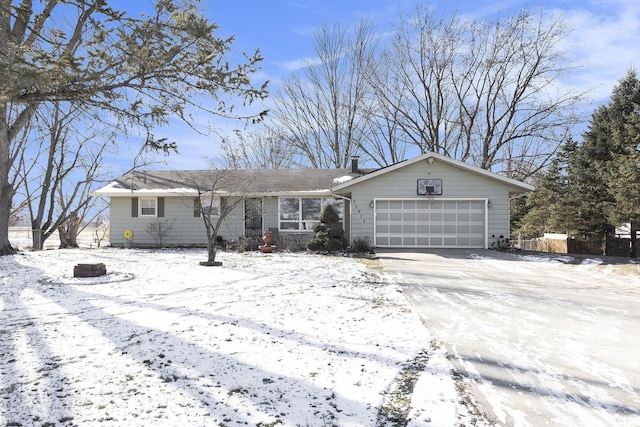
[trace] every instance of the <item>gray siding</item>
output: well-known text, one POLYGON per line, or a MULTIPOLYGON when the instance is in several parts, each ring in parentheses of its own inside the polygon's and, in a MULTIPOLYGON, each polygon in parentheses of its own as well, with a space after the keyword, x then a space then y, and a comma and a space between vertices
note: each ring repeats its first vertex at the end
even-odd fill
MULTIPOLYGON (((206 246, 206 233, 202 218, 194 216, 194 206, 192 197, 164 197, 164 217, 153 218, 141 217, 132 217, 132 197, 112 197, 110 205, 110 226, 111 244, 115 246, 122 246, 125 241, 123 234, 125 230, 133 231, 132 245, 145 246, 155 246, 155 240, 147 231, 147 227, 154 222, 166 222, 172 224, 172 228, 163 241, 163 245, 170 246, 206 246)), ((219 235, 228 240, 234 239, 244 234, 244 206, 241 202, 227 218, 219 230, 219 235)))
MULTIPOLYGON (((158 221, 172 223, 172 229, 163 242, 163 246, 206 246, 206 233, 202 218, 193 216, 194 207, 192 197, 176 197, 165 197, 163 218, 132 217, 131 197, 112 197, 110 209, 111 242, 112 246, 122 246, 125 241, 123 234, 125 230, 132 230, 134 235, 131 243, 135 246, 155 246, 155 240, 146 230, 150 223, 158 221)), ((307 241, 314 237, 314 233, 310 231, 292 232, 278 231, 278 197, 263 197, 263 230, 275 229, 278 237, 278 244, 282 249, 291 248, 303 248, 307 241)), ((244 204, 240 203, 226 219, 219 230, 219 236, 230 241, 244 235, 244 204)))
POLYGON ((409 165, 367 180, 347 188, 351 195, 351 239, 358 238, 368 238, 373 244, 374 230, 374 210, 370 203, 375 199, 392 199, 411 198, 446 199, 485 198, 489 200, 492 206, 488 210, 488 244, 490 248, 492 235, 509 237, 510 219, 509 191, 514 189, 507 184, 459 168, 437 160, 430 164, 427 160, 409 165), (431 179, 442 179, 442 196, 417 196, 417 179, 431 179))

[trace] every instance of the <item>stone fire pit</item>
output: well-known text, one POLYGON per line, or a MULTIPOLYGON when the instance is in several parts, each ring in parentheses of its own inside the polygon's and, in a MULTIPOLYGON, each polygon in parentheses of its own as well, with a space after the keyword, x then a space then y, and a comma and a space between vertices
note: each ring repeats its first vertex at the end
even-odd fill
POLYGON ((106 267, 104 263, 96 263, 94 264, 79 264, 74 267, 74 277, 97 277, 101 276, 106 275, 106 267))

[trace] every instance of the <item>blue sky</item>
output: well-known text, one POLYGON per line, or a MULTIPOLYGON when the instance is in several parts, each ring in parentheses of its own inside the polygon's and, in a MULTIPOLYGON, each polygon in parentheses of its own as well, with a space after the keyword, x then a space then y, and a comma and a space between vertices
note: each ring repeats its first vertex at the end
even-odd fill
MULTIPOLYGON (((257 78, 260 82, 270 79, 272 89, 281 80, 297 69, 305 60, 314 58, 310 34, 323 22, 329 23, 340 22, 344 24, 357 23, 362 17, 371 19, 381 31, 388 30, 400 9, 407 10, 419 3, 413 0, 233 0, 202 0, 206 15, 220 26, 219 34, 223 36, 235 35, 234 51, 252 52, 259 47, 264 57, 263 70, 257 78)), ((455 13, 481 18, 490 18, 500 14, 511 15, 524 6, 534 9, 542 7, 545 13, 559 12, 572 31, 566 42, 570 53, 583 67, 571 75, 563 84, 572 86, 579 90, 591 90, 591 101, 584 107, 589 115, 597 105, 607 101, 612 89, 630 68, 638 68, 640 59, 640 0, 557 0, 537 3, 517 0, 496 1, 492 0, 435 0, 429 4, 445 15, 455 13)), ((207 166, 202 147, 216 147, 218 138, 198 135, 177 124, 169 131, 179 142, 180 155, 166 159, 166 168, 203 168, 207 166)), ((150 0, 137 0, 137 7, 150 0)))
MULTIPOLYGON (((413 0, 280 0, 260 1, 238 0, 205 0, 207 15, 220 26, 220 33, 227 35, 234 34, 236 38, 236 48, 249 51, 259 46, 265 58, 264 73, 270 80, 275 81, 287 75, 306 59, 312 58, 311 34, 318 25, 324 22, 356 23, 363 17, 372 19, 382 31, 389 28, 399 9, 408 9, 419 3, 413 0)), ((640 2, 636 0, 560 0, 537 3, 517 0, 494 1, 490 0, 460 1, 447 1, 437 0, 430 3, 438 11, 446 15, 454 13, 482 18, 494 16, 498 13, 511 14, 525 6, 534 9, 541 7, 547 12, 558 11, 572 30, 571 36, 567 43, 575 48, 570 50, 587 67, 578 74, 576 85, 594 86, 601 85, 593 95, 600 99, 609 95, 612 87, 640 58, 640 2)))

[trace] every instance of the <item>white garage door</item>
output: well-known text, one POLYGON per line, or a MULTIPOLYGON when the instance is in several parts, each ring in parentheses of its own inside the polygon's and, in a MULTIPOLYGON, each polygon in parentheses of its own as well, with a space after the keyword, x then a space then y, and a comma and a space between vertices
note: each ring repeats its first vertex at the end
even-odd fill
POLYGON ((486 201, 477 199, 469 200, 437 200, 412 199, 408 200, 375 200, 375 243, 377 247, 454 248, 484 248, 486 240, 486 201))

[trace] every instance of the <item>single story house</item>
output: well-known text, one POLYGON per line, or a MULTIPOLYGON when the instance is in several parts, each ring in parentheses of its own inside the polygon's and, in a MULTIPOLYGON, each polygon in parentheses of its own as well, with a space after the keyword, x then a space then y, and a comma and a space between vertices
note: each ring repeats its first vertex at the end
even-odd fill
POLYGON ((206 171, 140 171, 127 174, 95 191, 92 195, 110 198, 110 230, 112 246, 123 246, 125 242, 124 231, 135 246, 153 246, 157 244, 149 230, 152 225, 165 224, 164 246, 198 246, 206 244, 205 230, 197 203, 206 203, 208 211, 214 216, 219 213, 220 204, 235 200, 234 207, 221 226, 218 234, 228 241, 243 237, 260 237, 266 231, 272 231, 281 247, 294 243, 300 246, 313 237, 313 227, 319 220, 321 209, 328 203, 334 204, 342 216, 346 239, 367 238, 373 247, 414 248, 492 248, 499 236, 510 237, 510 197, 535 190, 532 186, 438 154, 428 153, 381 169, 361 170, 355 157, 350 169, 252 170, 206 171))

